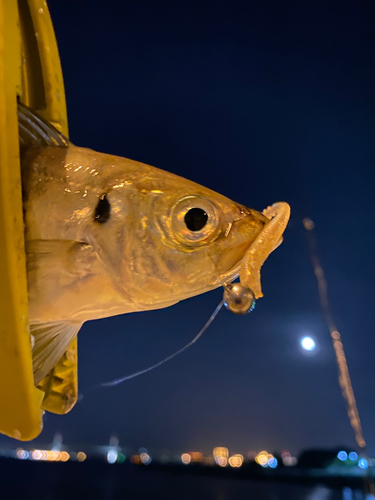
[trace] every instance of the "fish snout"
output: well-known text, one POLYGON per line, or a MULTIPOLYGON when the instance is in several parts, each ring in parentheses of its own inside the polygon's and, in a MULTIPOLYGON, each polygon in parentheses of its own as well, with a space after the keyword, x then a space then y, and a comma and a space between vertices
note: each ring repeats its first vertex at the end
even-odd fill
POLYGON ((248 218, 247 223, 251 221, 253 225, 261 227, 265 225, 269 220, 264 214, 254 209, 247 207, 243 205, 238 205, 239 215, 234 219, 233 223, 236 223, 248 218))
POLYGON ((229 220, 223 234, 223 236, 218 243, 218 246, 213 246, 211 257, 218 273, 222 278, 238 274, 241 263, 248 249, 262 231, 269 219, 261 213, 253 209, 240 205, 236 205, 236 209, 232 216, 233 218, 229 220))

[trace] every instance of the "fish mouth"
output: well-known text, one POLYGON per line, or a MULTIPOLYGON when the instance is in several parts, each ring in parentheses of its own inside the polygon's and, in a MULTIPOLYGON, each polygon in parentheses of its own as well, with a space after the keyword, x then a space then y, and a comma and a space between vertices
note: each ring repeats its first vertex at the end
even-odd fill
POLYGON ((282 242, 282 235, 288 223, 290 215, 290 208, 288 204, 284 202, 278 202, 267 208, 261 213, 245 207, 240 207, 240 216, 232 224, 229 230, 226 231, 225 236, 229 237, 230 233, 233 227, 235 240, 237 245, 229 249, 216 263, 220 278, 217 286, 223 285, 232 281, 239 275, 241 284, 252 290, 256 299, 263 296, 261 288, 260 277, 260 270, 265 261, 268 257, 282 242))
POLYGON ((224 230, 224 234, 219 251, 216 250, 211 256, 218 274, 218 278, 214 284, 213 288, 221 286, 234 280, 239 276, 243 259, 251 246, 262 231, 269 220, 265 215, 253 209, 238 204, 239 214, 236 218, 229 222, 224 230))

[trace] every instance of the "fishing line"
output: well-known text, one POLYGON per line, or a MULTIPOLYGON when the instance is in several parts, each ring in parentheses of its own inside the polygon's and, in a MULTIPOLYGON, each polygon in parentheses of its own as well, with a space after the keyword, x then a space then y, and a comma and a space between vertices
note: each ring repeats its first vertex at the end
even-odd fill
POLYGON ((224 303, 224 298, 218 305, 213 312, 208 320, 193 340, 183 347, 171 355, 167 357, 161 361, 145 369, 140 370, 129 375, 107 382, 99 384, 99 387, 112 387, 143 374, 148 372, 158 367, 180 354, 195 343, 204 333, 215 318, 221 309, 224 303))
MULTIPOLYGON (((364 438, 357 405, 355 398, 341 336, 334 322, 328 297, 327 284, 324 271, 321 265, 317 249, 317 242, 314 232, 314 222, 308 218, 304 218, 303 223, 306 230, 308 243, 308 251, 317 281, 320 301, 325 320, 330 333, 337 361, 339 384, 346 404, 348 417, 354 432, 356 441, 359 447, 364 451, 366 446, 364 438)), ((363 479, 363 487, 366 498, 375 498, 375 485, 371 475, 371 470, 369 466, 363 479)))
POLYGON ((308 249, 310 258, 318 284, 319 297, 324 317, 330 333, 337 361, 339 385, 346 403, 348 417, 355 434, 355 438, 357 443, 360 448, 364 448, 366 444, 364 439, 358 410, 350 377, 348 367, 341 336, 334 322, 331 311, 327 290, 327 281, 317 253, 317 243, 314 231, 314 222, 307 218, 302 221, 307 233, 308 249))

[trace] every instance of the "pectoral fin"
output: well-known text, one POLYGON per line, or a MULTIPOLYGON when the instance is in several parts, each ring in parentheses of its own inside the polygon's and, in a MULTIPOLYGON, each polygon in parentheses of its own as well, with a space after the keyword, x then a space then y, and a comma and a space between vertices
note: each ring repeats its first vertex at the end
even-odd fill
POLYGON ((40 323, 30 324, 30 332, 35 341, 33 349, 33 362, 34 382, 36 387, 40 382, 58 362, 65 352, 72 340, 74 339, 83 323, 49 322, 51 323, 40 323))
POLYGON ((79 280, 83 279, 91 274, 93 262, 97 259, 97 255, 90 245, 80 242, 65 240, 32 240, 26 242, 27 264, 28 280, 30 299, 32 299, 34 294, 39 295, 41 292, 50 294, 54 291, 73 284, 79 280))

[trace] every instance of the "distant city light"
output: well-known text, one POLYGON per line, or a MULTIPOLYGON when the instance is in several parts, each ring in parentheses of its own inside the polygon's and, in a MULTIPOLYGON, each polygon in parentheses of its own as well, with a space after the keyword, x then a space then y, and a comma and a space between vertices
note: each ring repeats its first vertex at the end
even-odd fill
POLYGON ((110 464, 114 464, 116 461, 118 457, 118 452, 114 449, 112 449, 108 451, 107 456, 107 462, 110 464))
MULTIPOLYGON (((55 450, 39 450, 37 449, 29 452, 20 448, 16 450, 16 455, 18 459, 24 460, 28 459, 37 461, 41 461, 60 462, 58 461, 66 462, 71 458, 69 453, 65 451, 60 452, 55 450)), ((73 456, 75 455, 73 452, 73 456)))
POLYGON ((140 454, 140 459, 143 464, 146 465, 150 464, 152 460, 149 454, 145 452, 144 452, 140 454))
POLYGON ((358 466, 362 469, 367 469, 368 467, 368 463, 366 459, 364 458, 360 458, 358 462, 358 466))
POLYGON ((303 349, 308 351, 312 351, 316 348, 316 344, 314 340, 310 337, 306 336, 301 339, 301 345, 303 349))
POLYGON ((268 459, 268 466, 271 468, 276 468, 278 464, 278 462, 276 458, 275 457, 271 457, 273 458, 268 459))
POLYGON ((229 465, 232 467, 236 468, 241 467, 244 461, 244 457, 243 456, 239 454, 235 454, 229 458, 229 465))
POLYGON ((56 450, 52 450, 47 452, 47 460, 52 461, 59 461, 61 456, 61 452, 56 450))
POLYGON ((196 462, 200 463, 201 462, 203 458, 203 454, 200 452, 191 452, 189 453, 192 462, 196 462))
POLYGON ((227 466, 229 451, 226 447, 215 447, 213 451, 213 454, 215 462, 219 465, 223 467, 227 466))
POLYGON ((43 455, 41 451, 39 450, 34 450, 32 453, 32 458, 33 460, 37 460, 37 461, 42 459, 43 455))
POLYGON ((84 452, 80 451, 81 452, 78 452, 76 457, 79 462, 82 462, 86 460, 87 456, 84 452))
MULTIPOLYGON (((109 464, 122 463, 127 459, 132 463, 140 466, 150 464, 153 459, 165 464, 170 463, 190 464, 195 463, 210 466, 214 466, 240 468, 246 463, 253 460, 264 468, 269 468, 274 469, 281 464, 273 455, 264 450, 258 453, 254 451, 250 451, 246 453, 245 458, 240 454, 236 454, 229 456, 229 449, 223 446, 214 448, 211 454, 205 455, 199 451, 192 451, 183 453, 180 455, 173 454, 166 450, 162 450, 161 454, 151 458, 146 448, 140 448, 139 453, 127 457, 121 452, 119 446, 110 446, 105 448, 106 452, 104 456, 106 460, 109 464)), ((26 450, 20 447, 16 449, 0 449, 0 456, 16 458, 20 460, 29 460, 55 462, 65 462, 69 460, 82 462, 87 459, 87 455, 82 451, 59 451, 55 449, 46 450, 38 449, 26 450)), ((357 453, 353 451, 348 454, 346 451, 342 450, 337 453, 337 458, 343 461, 349 459, 361 469, 371 468, 375 466, 375 458, 369 458, 359 457, 357 453)), ((297 458, 292 456, 289 451, 284 449, 280 454, 283 464, 288 466, 297 465, 297 458)), ((99 456, 103 457, 103 447, 97 446, 96 450, 92 450, 92 457, 99 456)))
POLYGON ((130 460, 133 464, 140 465, 142 463, 139 455, 132 455, 130 460))
POLYGON ((18 459, 25 460, 29 458, 29 454, 26 450, 20 449, 18 449, 16 454, 18 459))
POLYGON ((215 447, 213 450, 213 455, 214 457, 218 457, 222 456, 226 458, 228 458, 229 454, 229 452, 228 448, 224 447, 215 447))
POLYGON ((60 453, 60 460, 64 462, 68 461, 70 458, 70 456, 68 452, 64 451, 60 453))
POLYGON ((181 459, 182 463, 184 463, 186 465, 190 463, 191 462, 191 458, 190 454, 186 453, 185 453, 181 455, 181 459))
POLYGON ((339 451, 337 455, 337 458, 342 461, 346 461, 348 457, 348 455, 346 451, 339 451))
POLYGON ((222 467, 226 467, 228 463, 228 459, 227 458, 223 456, 220 456, 215 459, 217 464, 222 467))
POLYGON ((255 457, 255 461, 260 465, 263 467, 268 467, 268 461, 273 458, 274 458, 272 454, 270 454, 266 451, 262 451, 255 457))
POLYGON ((356 461, 358 458, 358 454, 355 452, 353 451, 349 453, 349 459, 352 461, 356 461))

